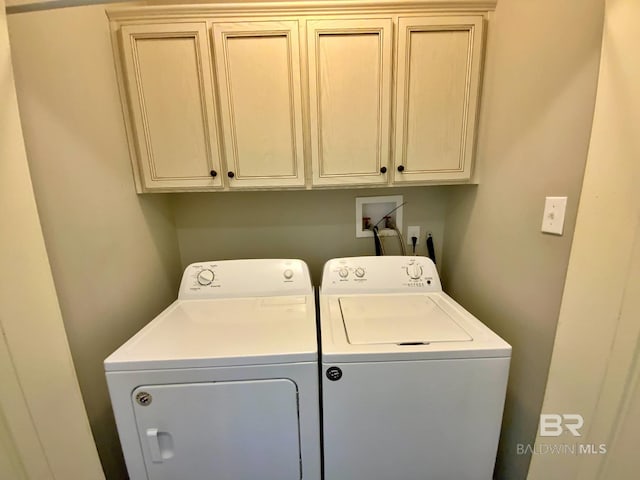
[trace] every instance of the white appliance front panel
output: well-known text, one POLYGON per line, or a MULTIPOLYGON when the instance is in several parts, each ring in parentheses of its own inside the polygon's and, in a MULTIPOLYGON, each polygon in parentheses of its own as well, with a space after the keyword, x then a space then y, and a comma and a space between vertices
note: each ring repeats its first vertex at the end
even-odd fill
POLYGON ((472 337, 427 295, 376 295, 360 296, 352 295, 339 299, 344 324, 349 344, 428 344, 434 342, 456 342, 471 341, 472 337))
POLYGON ((328 364, 323 364, 323 394, 324 474, 327 480, 491 480, 493 471, 501 423, 509 366, 509 358, 468 359, 328 364), (331 367, 339 367, 342 375, 335 382, 328 379, 327 370, 331 367))
POLYGON ((111 371, 106 374, 109 391, 130 480, 149 480, 137 427, 132 392, 142 385, 167 385, 197 383, 267 380, 274 379, 289 379, 294 382, 297 388, 300 435, 300 446, 302 461, 302 477, 306 480, 320 480, 320 433, 318 371, 318 364, 314 362, 269 365, 157 370, 127 371, 111 371))
POLYGON ((297 394, 296 384, 286 379, 261 380, 141 386, 133 391, 132 399, 138 432, 149 480, 297 480, 301 478, 301 465, 297 394))

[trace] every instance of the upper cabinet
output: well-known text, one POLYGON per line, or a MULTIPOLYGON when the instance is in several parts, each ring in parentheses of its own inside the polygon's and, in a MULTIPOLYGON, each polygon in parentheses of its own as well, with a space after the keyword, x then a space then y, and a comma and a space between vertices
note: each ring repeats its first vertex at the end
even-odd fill
POLYGON ((212 28, 224 142, 228 181, 231 188, 246 187, 303 186, 305 182, 304 172, 301 80, 298 21, 243 21, 228 23, 214 23, 212 28))
POLYGON ((391 63, 393 26, 391 18, 372 18, 374 19, 313 20, 307 21, 307 38, 309 79, 310 135, 313 180, 313 185, 385 184, 388 180, 387 170, 390 164, 390 119, 392 67, 391 63))
POLYGON ((120 28, 123 74, 129 101, 127 102, 131 133, 130 144, 139 189, 145 191, 189 189, 218 188, 222 186, 220 175, 220 153, 216 122, 211 55, 206 22, 188 23, 165 23, 142 25, 127 25, 120 28))
POLYGON ((137 191, 218 190, 438 184, 470 182, 472 171, 484 49, 484 30, 488 12, 495 8, 495 0, 419 0, 409 3, 403 0, 371 0, 346 4, 335 1, 319 2, 247 3, 119 8, 108 10, 137 191))
POLYGON ((395 159, 394 183, 415 182, 444 182, 461 181, 470 179, 474 151, 476 116, 479 97, 480 75, 483 46, 483 16, 437 17, 401 17, 398 21, 398 46, 397 65, 395 159))

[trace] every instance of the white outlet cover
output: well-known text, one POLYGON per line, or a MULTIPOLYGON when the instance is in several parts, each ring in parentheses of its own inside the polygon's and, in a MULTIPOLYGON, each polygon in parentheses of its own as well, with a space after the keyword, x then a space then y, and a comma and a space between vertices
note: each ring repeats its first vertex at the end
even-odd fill
POLYGON ((405 240, 408 245, 412 245, 412 242, 411 237, 416 235, 417 239, 417 245, 421 244, 420 243, 420 226, 408 226, 407 229, 407 233, 406 238, 405 240))
POLYGON ((541 230, 544 233, 548 233, 562 236, 567 202, 567 197, 546 197, 541 230))

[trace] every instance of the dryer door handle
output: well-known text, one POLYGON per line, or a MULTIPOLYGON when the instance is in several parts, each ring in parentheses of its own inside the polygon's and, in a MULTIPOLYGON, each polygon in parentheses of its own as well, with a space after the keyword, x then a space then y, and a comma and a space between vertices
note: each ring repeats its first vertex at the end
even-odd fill
POLYGON ((159 433, 157 428, 148 428, 146 432, 147 441, 152 462, 155 463, 163 463, 163 458, 161 452, 158 434, 159 433))
POLYGON ((172 436, 169 432, 159 431, 158 428, 148 428, 145 433, 151 459, 152 463, 161 463, 174 457, 174 449, 172 436))

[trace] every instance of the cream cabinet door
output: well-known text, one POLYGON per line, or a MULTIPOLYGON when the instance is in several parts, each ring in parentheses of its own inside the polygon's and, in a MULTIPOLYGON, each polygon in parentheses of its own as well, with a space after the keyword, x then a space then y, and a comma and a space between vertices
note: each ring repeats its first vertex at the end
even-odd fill
POLYGON ((230 188, 261 187, 303 186, 305 182, 303 152, 299 42, 298 21, 269 21, 215 22, 212 27, 214 43, 215 61, 218 82, 228 180, 230 188))
POLYGON ((398 21, 398 35, 395 158, 394 183, 464 181, 470 178, 474 151, 476 116, 479 97, 480 75, 483 46, 483 16, 400 17, 398 21))
POLYGON ((220 172, 220 156, 216 128, 211 57, 206 22, 132 25, 122 26, 120 33, 125 83, 127 88, 132 131, 134 138, 142 191, 188 189, 203 189, 222 186, 220 172))
POLYGON ((392 34, 393 28, 391 19, 312 20, 307 22, 307 44, 308 54, 312 165, 313 169, 313 185, 380 184, 387 183, 387 170, 390 166, 390 127, 392 34))

